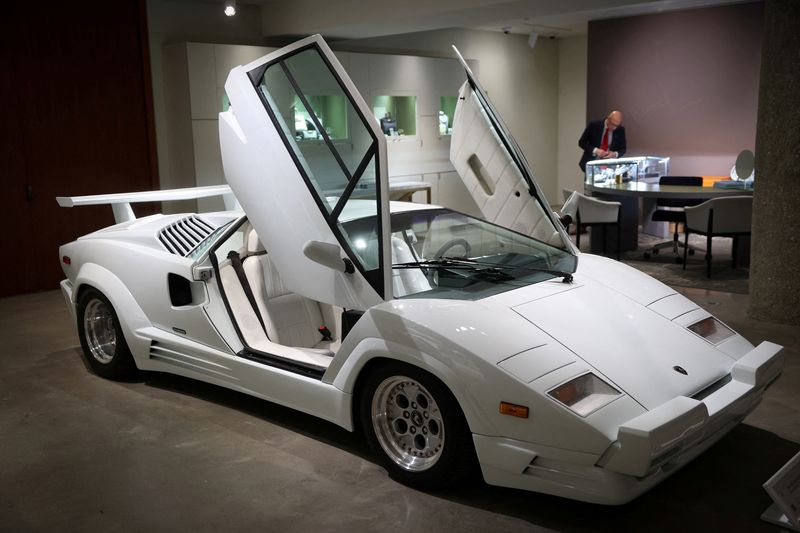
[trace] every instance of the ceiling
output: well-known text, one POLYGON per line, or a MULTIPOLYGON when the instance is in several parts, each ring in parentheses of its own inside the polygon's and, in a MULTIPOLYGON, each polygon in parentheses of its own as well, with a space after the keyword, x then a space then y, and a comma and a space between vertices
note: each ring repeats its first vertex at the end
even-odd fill
POLYGON ((747 0, 460 0, 405 0, 401 2, 382 0, 246 0, 240 3, 261 4, 263 37, 297 36, 320 33, 329 39, 358 39, 458 27, 513 33, 528 34, 535 31, 538 35, 561 37, 585 33, 588 21, 726 4, 741 3, 747 0))

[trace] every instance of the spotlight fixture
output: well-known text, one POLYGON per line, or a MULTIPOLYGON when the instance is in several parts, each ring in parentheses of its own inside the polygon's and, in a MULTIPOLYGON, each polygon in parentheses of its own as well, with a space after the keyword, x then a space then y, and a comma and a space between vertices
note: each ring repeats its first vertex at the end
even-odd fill
POLYGON ((224 12, 226 16, 231 17, 235 15, 236 13, 236 0, 226 0, 224 6, 224 12))

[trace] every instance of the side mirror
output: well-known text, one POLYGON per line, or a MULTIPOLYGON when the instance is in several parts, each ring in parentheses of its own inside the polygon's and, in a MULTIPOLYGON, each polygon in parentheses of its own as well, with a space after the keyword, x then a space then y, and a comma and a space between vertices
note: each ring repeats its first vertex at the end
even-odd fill
POLYGON ((341 248, 336 244, 327 243, 318 241, 308 241, 303 248, 303 252, 306 257, 312 261, 336 271, 342 271, 346 273, 353 273, 355 270, 353 263, 349 259, 341 257, 341 248))

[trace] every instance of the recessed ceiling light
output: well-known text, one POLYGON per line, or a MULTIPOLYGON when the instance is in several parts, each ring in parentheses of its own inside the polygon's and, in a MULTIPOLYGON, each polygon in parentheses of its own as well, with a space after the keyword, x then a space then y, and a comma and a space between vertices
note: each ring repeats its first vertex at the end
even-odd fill
POLYGON ((236 1, 234 0, 226 0, 224 10, 225 15, 229 17, 235 16, 236 12, 236 1))

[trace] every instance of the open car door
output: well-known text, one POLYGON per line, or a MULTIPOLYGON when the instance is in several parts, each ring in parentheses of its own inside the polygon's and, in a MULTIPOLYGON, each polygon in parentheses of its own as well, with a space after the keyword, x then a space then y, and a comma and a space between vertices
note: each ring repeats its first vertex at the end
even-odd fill
POLYGON ((572 251, 572 246, 566 233, 557 221, 546 199, 534 180, 532 172, 522 152, 497 113, 458 50, 453 47, 467 75, 467 80, 460 89, 454 118, 450 152, 450 160, 487 221, 503 226, 565 250, 572 251))
POLYGON ((350 309, 364 310, 392 296, 389 232, 389 203, 385 137, 369 108, 328 46, 318 34, 269 54, 249 64, 232 69, 224 86, 232 108, 219 116, 220 138, 223 164, 226 178, 289 290, 318 301, 350 309), (342 221, 360 219, 357 232, 347 230, 342 221))

